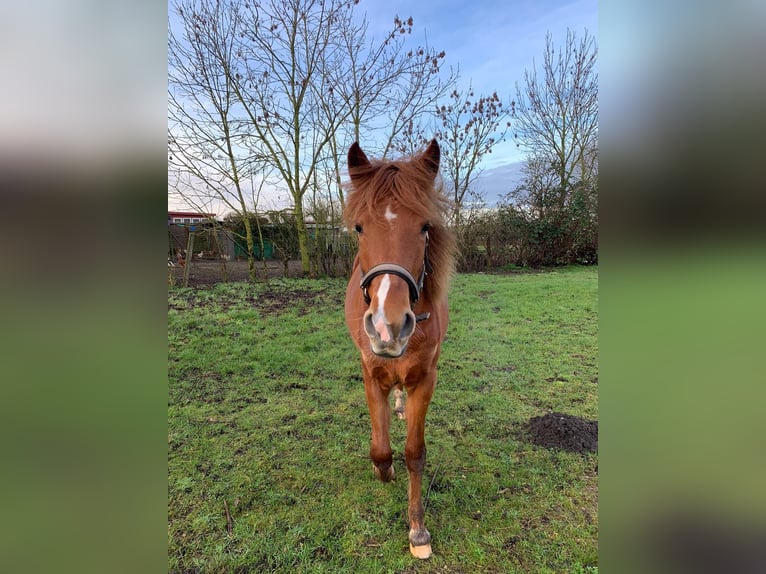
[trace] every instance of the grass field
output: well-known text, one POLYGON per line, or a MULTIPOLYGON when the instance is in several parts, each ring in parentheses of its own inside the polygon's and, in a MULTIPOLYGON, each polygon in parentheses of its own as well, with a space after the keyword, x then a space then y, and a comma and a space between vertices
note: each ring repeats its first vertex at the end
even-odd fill
POLYGON ((392 443, 397 479, 388 485, 375 481, 368 455, 370 432, 359 359, 343 323, 344 280, 273 280, 267 284, 224 284, 202 289, 170 289, 168 304, 169 356, 168 456, 168 556, 170 573, 288 572, 295 573, 468 572, 597 573, 597 457, 537 447, 525 441, 524 424, 530 417, 558 411, 597 420, 597 268, 568 268, 544 273, 456 276, 450 293, 451 323, 440 361, 439 380, 425 426, 428 455, 423 488, 426 499, 426 525, 432 534, 434 555, 429 561, 416 561, 408 551, 406 512, 407 483, 403 455, 405 424, 392 422, 392 443))

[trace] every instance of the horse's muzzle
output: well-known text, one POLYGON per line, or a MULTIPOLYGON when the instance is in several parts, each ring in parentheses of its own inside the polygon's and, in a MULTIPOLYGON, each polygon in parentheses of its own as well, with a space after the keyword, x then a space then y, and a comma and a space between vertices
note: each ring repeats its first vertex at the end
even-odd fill
POLYGON ((411 310, 406 311, 400 321, 389 323, 383 313, 374 313, 368 310, 364 316, 364 329, 370 341, 371 351, 376 355, 387 358, 396 358, 402 356, 406 350, 407 344, 415 330, 416 322, 415 314, 411 310))

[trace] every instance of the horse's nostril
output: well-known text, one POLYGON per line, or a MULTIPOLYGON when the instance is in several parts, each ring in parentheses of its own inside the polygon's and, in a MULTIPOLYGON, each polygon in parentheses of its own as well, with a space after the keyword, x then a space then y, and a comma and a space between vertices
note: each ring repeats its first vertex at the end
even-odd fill
POLYGON ((411 336, 415 329, 416 323, 416 317, 412 311, 406 311, 403 322, 402 327, 399 334, 400 338, 407 338, 411 336))
POLYGON ((416 325, 416 317, 411 311, 407 311, 404 315, 400 325, 394 324, 387 324, 384 316, 380 316, 370 311, 364 314, 363 323, 365 332, 371 339, 380 341, 384 344, 392 344, 397 341, 403 341, 409 338, 414 332, 416 325))
POLYGON ((366 334, 370 337, 375 337, 377 334, 373 321, 372 316, 372 312, 368 311, 364 316, 364 327, 366 334))

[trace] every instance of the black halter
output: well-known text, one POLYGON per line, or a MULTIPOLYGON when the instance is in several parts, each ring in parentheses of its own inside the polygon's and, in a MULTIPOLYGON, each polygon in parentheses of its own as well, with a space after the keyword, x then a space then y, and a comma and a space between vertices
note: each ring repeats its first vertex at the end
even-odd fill
MULTIPOLYGON (((389 274, 395 275, 403 279, 407 284, 409 288, 410 304, 413 309, 418 301, 423 288, 426 275, 433 272, 428 257, 428 234, 426 234, 426 242, 425 246, 423 264, 420 275, 417 282, 408 270, 398 264, 386 263, 379 264, 374 266, 366 272, 361 269, 361 276, 360 287, 363 293, 365 302, 368 306, 372 300, 367 289, 374 278, 380 275, 389 274)), ((416 321, 427 320, 431 313, 424 313, 416 316, 416 321)))

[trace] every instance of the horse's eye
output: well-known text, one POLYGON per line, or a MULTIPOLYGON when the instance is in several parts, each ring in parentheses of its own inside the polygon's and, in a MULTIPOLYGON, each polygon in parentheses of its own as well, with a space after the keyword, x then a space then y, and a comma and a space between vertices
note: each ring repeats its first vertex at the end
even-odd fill
POLYGON ((421 230, 421 233, 427 233, 431 227, 429 223, 425 223, 427 224, 424 224, 421 230))
POLYGON ((362 233, 363 230, 361 225, 360 224, 356 224, 355 227, 355 231, 358 233, 362 233))

